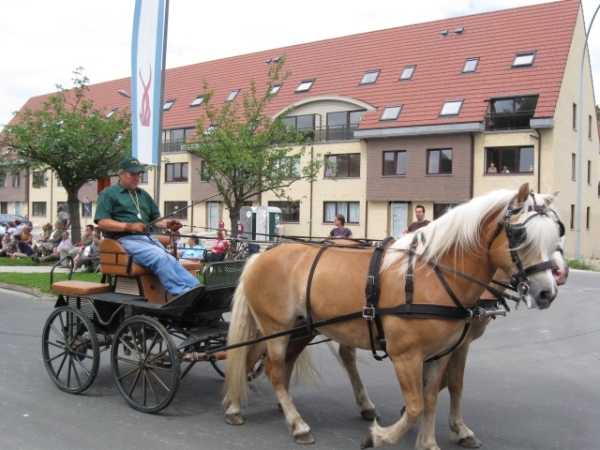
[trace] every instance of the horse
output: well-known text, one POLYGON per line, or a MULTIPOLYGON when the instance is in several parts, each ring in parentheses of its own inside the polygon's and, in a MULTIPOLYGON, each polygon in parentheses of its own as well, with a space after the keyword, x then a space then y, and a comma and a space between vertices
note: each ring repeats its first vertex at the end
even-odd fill
MULTIPOLYGON (((290 376, 302 343, 312 338, 294 342, 295 351, 289 353, 290 332, 297 325, 305 325, 309 334, 317 327, 321 334, 341 344, 345 348, 384 349, 394 365, 406 406, 399 420, 389 427, 381 427, 375 422, 361 444, 362 448, 394 444, 422 417, 425 424, 434 415, 441 378, 449 352, 455 348, 467 331, 477 301, 499 267, 515 275, 520 295, 529 308, 548 308, 556 296, 557 286, 552 274, 553 263, 551 257, 558 234, 555 224, 546 212, 554 199, 553 195, 530 194, 528 185, 524 183, 518 191, 500 190, 478 197, 457 207, 418 232, 419 240, 409 235, 395 242, 387 249, 381 265, 374 274, 369 269, 374 250, 330 246, 325 252, 322 247, 303 244, 285 244, 248 260, 235 293, 228 342, 228 368, 223 389, 227 423, 242 425, 241 405, 248 395, 246 376, 266 346, 267 356, 265 372, 275 391, 286 422, 295 442, 305 444, 315 442, 309 427, 302 419, 289 396, 290 376), (379 280, 369 288, 378 290, 378 304, 365 304, 365 282, 379 280), (379 321, 377 338, 373 339, 372 327, 364 325, 365 320, 369 323, 379 321), (260 333, 267 338, 266 342, 249 342, 260 333), (461 292, 460 301, 454 292, 461 292), (438 359, 428 365, 423 362, 438 359)), ((420 433, 416 449, 438 449, 433 434, 420 433)))

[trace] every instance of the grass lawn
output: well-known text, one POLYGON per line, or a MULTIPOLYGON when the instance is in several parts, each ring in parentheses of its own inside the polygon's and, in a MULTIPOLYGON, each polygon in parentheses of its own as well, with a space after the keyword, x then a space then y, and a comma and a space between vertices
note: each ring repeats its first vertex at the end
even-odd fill
MULTIPOLYGON (((0 273, 0 283, 12 284, 37 289, 43 292, 51 292, 50 285, 50 273, 0 273)), ((39 266, 29 258, 18 259, 14 259, 2 257, 0 260, 0 266, 39 266)), ((102 274, 82 273, 74 273, 72 279, 76 280, 100 282, 102 274)), ((54 281, 62 281, 67 279, 67 274, 63 272, 54 274, 54 281)), ((42 265, 51 267, 56 261, 44 263, 42 265)))

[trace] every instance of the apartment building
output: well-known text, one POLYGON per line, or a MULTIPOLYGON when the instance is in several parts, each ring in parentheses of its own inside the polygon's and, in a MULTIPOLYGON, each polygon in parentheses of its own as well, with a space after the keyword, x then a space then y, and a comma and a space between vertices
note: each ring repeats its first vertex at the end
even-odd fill
MULTIPOLYGON (((293 74, 280 86, 267 112, 274 117, 294 106, 285 122, 311 137, 303 163, 318 154, 331 160, 336 169, 324 171, 315 183, 299 180, 288 189, 289 201, 265 192, 250 203, 280 207, 288 235, 320 237, 329 234, 335 214, 343 213, 355 237, 378 239, 400 233, 413 218, 415 204, 426 206, 426 219, 436 219, 449 207, 496 188, 517 189, 525 181, 538 192, 561 191, 556 205, 567 228, 566 254, 574 253, 575 216, 581 214, 581 257, 600 257, 599 141, 590 64, 586 53, 583 74, 579 73, 586 32, 580 0, 567 0, 411 25, 253 53, 168 70, 165 77, 162 164, 147 174, 142 186, 152 192, 159 186, 159 205, 165 214, 196 204, 177 215, 189 230, 200 231, 230 221, 213 184, 200 178, 201 160, 185 151, 185 139, 196 132, 196 122, 202 107, 203 79, 214 92, 213 102, 240 101, 252 77, 259 87, 266 84, 268 68, 286 54, 285 70, 293 74), (583 133, 583 180, 577 180, 579 133, 583 133), (576 210, 577 185, 582 185, 581 211, 576 210), (583 77, 584 105, 579 104, 579 78, 583 77), (585 123, 577 123, 581 107, 585 123)), ((34 187, 33 176, 26 177, 29 194, 4 200, 11 184, 0 188, 3 208, 16 208, 17 203, 38 223, 55 216, 57 204, 67 199, 50 173, 46 187, 34 187)), ((130 89, 130 78, 90 85, 89 98, 109 111, 130 106, 117 91, 130 89)), ((92 216, 97 195, 95 181, 81 190, 82 207, 92 216)), ((25 106, 34 109, 50 94, 32 98, 25 106)))

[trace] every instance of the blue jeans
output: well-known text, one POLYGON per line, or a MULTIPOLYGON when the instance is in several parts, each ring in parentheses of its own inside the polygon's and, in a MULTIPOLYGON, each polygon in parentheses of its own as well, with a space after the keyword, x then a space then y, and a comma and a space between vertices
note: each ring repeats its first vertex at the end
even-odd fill
POLYGON ((160 280, 169 294, 177 296, 199 284, 198 279, 192 275, 180 265, 174 257, 168 253, 165 249, 154 237, 145 235, 128 235, 118 239, 127 252, 131 255, 135 263, 148 267, 160 280))

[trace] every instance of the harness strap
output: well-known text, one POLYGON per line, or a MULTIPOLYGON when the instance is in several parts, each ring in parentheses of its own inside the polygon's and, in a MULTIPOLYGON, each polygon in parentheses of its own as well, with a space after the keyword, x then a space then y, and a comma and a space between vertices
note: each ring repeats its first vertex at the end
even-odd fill
POLYGON ((373 356, 376 360, 380 361, 388 357, 387 353, 382 357, 378 355, 375 346, 375 340, 372 323, 374 320, 377 331, 376 338, 381 348, 385 353, 386 345, 383 328, 380 316, 375 312, 377 308, 380 294, 379 283, 381 261, 382 261, 385 249, 394 239, 393 237, 387 237, 377 246, 376 246, 370 261, 369 268, 365 290, 366 300, 366 305, 363 311, 363 315, 367 321, 370 343, 373 356))
POLYGON ((318 263, 325 250, 331 247, 327 246, 322 246, 319 250, 312 264, 307 281, 306 298, 307 317, 306 318, 306 330, 309 335, 314 333, 314 329, 312 325, 312 313, 310 297, 311 291, 312 282, 315 270, 318 263))

